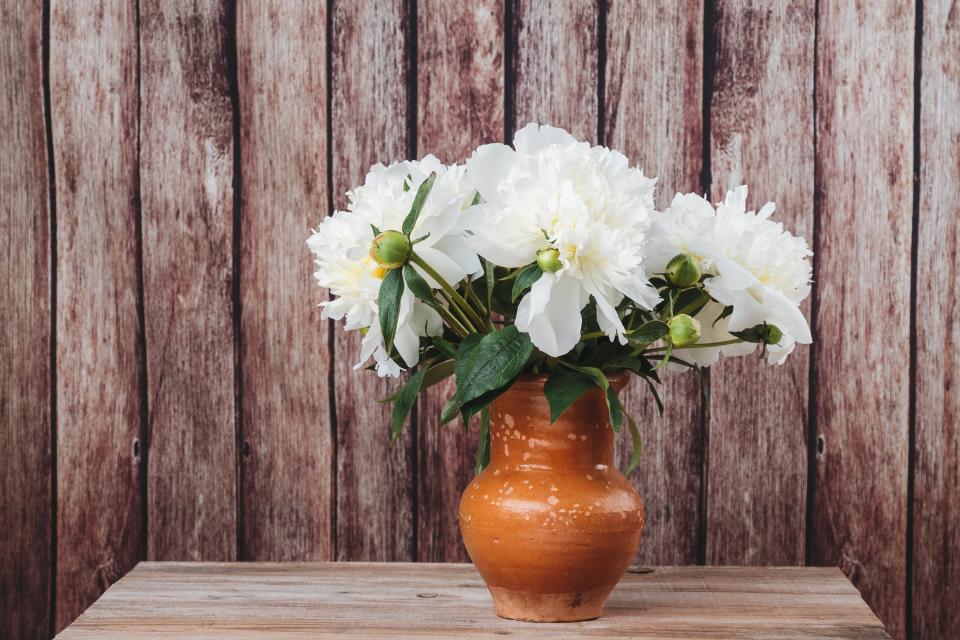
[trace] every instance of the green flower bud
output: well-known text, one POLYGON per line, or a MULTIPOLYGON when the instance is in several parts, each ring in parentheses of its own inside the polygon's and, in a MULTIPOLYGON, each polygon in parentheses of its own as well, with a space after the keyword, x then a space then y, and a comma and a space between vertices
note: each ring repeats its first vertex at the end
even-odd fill
POLYGON ((759 333, 765 345, 775 345, 779 343, 783 336, 782 330, 777 326, 769 324, 764 324, 759 326, 759 333))
POLYGON ((665 274, 667 279, 670 283, 679 287, 688 287, 698 282, 702 275, 698 260, 692 255, 686 253, 682 253, 677 255, 669 261, 666 267, 665 274))
POLYGON ((686 347, 694 344, 701 338, 701 326, 699 321, 686 314, 678 314, 668 321, 669 341, 676 347, 686 347))
POLYGON ((409 238, 400 231, 389 230, 381 233, 375 237, 371 245, 369 254, 381 268, 388 270, 399 268, 406 263, 411 253, 411 243, 409 238))
POLYGON ((554 248, 548 248, 538 251, 537 256, 537 263, 543 272, 548 273, 553 273, 560 270, 563 266, 560 257, 559 251, 554 248))

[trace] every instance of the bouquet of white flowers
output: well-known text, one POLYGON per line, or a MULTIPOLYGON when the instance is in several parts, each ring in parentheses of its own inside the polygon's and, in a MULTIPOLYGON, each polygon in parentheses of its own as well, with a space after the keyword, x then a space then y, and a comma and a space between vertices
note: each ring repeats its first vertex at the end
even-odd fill
POLYGON ((392 435, 400 434, 418 392, 454 375, 457 389, 444 408, 441 421, 481 414, 479 468, 484 468, 489 450, 489 405, 525 373, 548 375, 544 390, 553 420, 594 385, 603 389, 614 431, 626 424, 638 443, 635 421, 625 414, 609 374, 628 371, 643 379, 663 409, 656 387, 663 369, 698 369, 725 357, 758 353, 772 363, 782 363, 797 343, 811 343, 811 333, 798 305, 810 293, 809 245, 770 219, 775 205, 768 203, 755 213, 746 209, 746 186, 731 190, 716 208, 697 194, 678 195, 664 212, 654 210, 654 182, 617 151, 579 141, 560 128, 530 124, 516 133, 513 146, 490 144, 479 147, 465 165, 445 166, 434 157, 372 167, 363 185, 348 193, 349 207, 326 218, 307 241, 317 266, 315 277, 334 297, 322 303, 324 318, 345 319, 345 328, 363 333, 358 368, 370 361, 380 376, 398 376, 405 369, 417 369, 393 396, 392 435))

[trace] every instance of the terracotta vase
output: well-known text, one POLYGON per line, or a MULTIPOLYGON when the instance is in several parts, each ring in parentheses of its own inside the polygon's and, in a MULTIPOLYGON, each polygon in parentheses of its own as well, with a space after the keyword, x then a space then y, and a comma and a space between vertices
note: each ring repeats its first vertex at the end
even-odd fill
MULTIPOLYGON (((549 409, 543 391, 545 377, 523 377, 491 405, 491 458, 489 466, 470 483, 462 496, 459 509, 461 533, 469 555, 489 588, 498 616, 512 619, 541 622, 586 620, 600 617, 604 602, 633 559, 640 543, 644 516, 643 503, 634 488, 612 464, 613 433, 601 390, 589 390, 551 425, 549 409)), ((614 385, 623 386, 625 377, 611 379, 614 385)))

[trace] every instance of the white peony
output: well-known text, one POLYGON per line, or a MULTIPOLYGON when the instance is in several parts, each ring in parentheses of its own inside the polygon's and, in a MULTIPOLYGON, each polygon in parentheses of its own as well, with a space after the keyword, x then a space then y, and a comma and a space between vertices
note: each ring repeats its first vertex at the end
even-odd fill
POLYGON ((654 179, 645 177, 639 169, 629 167, 627 158, 619 152, 578 141, 562 129, 530 123, 516 134, 513 148, 499 143, 480 146, 467 163, 467 179, 476 186, 484 202, 468 209, 464 216, 468 239, 478 254, 503 267, 518 268, 534 262, 540 250, 557 249, 561 268, 553 273, 543 273, 520 302, 515 325, 530 336, 533 343, 543 352, 556 358, 570 351, 581 339, 581 311, 592 297, 597 303, 599 326, 609 338, 625 342, 624 327, 615 308, 625 296, 648 309, 656 305, 659 298, 643 272, 643 250, 653 203, 654 179))
MULTIPOLYGON (((677 194, 667 211, 654 215, 651 245, 655 248, 645 264, 650 273, 662 272, 670 258, 682 252, 697 256, 704 273, 714 276, 705 280, 705 288, 717 302, 709 302, 697 316, 702 328, 701 343, 728 341, 734 338, 729 332, 743 330, 765 322, 779 328, 784 333, 779 343, 767 347, 769 363, 782 363, 798 343, 808 344, 813 341, 809 327, 799 308, 800 302, 809 295, 812 270, 808 259, 812 254, 803 238, 795 237, 769 218, 775 208, 773 203, 768 203, 756 213, 746 210, 747 186, 741 186, 728 192, 716 210, 703 198, 695 194, 677 194), (732 315, 717 321, 725 305, 733 307, 732 315)), ((757 346, 748 342, 717 347, 675 350, 676 357, 705 366, 715 363, 721 354, 727 356, 743 355, 754 351, 757 346)))
MULTIPOLYGON (((379 375, 398 376, 402 365, 394 362, 386 351, 379 325, 377 301, 383 272, 369 255, 374 226, 382 231, 399 230, 410 209, 419 185, 434 171, 437 177, 411 235, 414 240, 427 236, 416 245, 416 251, 448 282, 455 283, 482 269, 476 254, 466 243, 460 221, 461 211, 472 199, 475 192, 463 179, 465 170, 464 166, 444 166, 432 155, 420 161, 408 161, 386 166, 378 164, 371 168, 363 185, 349 192, 347 211, 338 211, 324 220, 306 242, 315 258, 317 283, 330 290, 335 299, 323 302, 323 318, 345 319, 345 329, 365 329, 358 368, 374 357, 379 375)), ((406 288, 401 301, 394 346, 407 367, 418 363, 420 338, 442 333, 442 321, 437 312, 415 298, 406 288)), ((432 278, 420 272, 431 285, 438 286, 432 278)))

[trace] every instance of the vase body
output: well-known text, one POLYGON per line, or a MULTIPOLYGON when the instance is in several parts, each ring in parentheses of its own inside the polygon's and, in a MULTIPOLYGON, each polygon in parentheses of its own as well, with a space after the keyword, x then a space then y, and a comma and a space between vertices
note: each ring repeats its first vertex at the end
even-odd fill
MULTIPOLYGON (((603 395, 598 388, 588 391, 551 425, 549 407, 543 393, 544 377, 522 377, 490 406, 491 452, 490 465, 470 483, 462 495, 459 511, 461 533, 468 553, 489 589, 499 616, 514 619, 541 622, 586 620, 599 617, 606 599, 634 557, 639 545, 644 517, 643 504, 637 492, 612 463, 613 435, 603 395)), ((623 385, 625 379, 611 379, 612 384, 623 385)))

